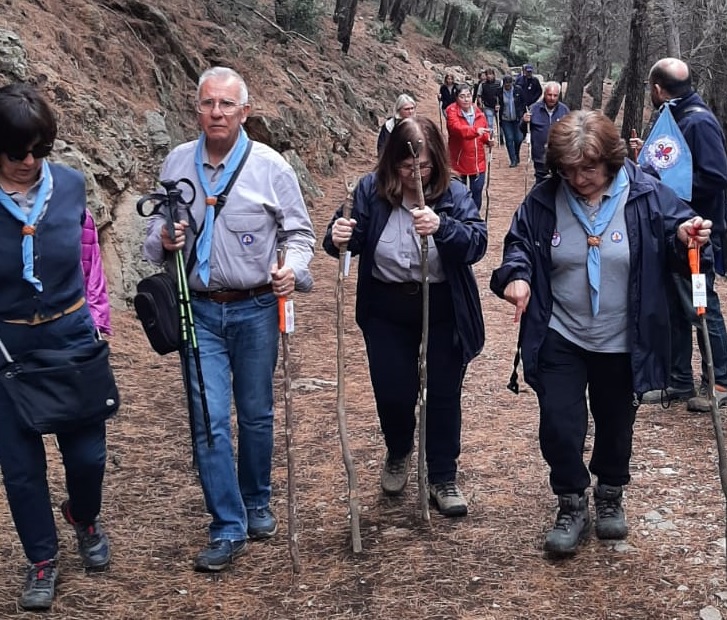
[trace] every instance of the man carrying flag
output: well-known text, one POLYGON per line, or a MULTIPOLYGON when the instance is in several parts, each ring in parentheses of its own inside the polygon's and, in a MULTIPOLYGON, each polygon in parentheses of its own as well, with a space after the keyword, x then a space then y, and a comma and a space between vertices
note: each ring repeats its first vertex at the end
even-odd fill
MULTIPOLYGON (((660 174, 664 183, 671 186, 700 216, 713 222, 712 243, 716 267, 707 274, 707 323, 714 364, 717 402, 719 406, 727 406, 727 333, 717 294, 714 289, 715 272, 725 275, 725 263, 723 243, 725 232, 725 191, 727 187, 727 154, 725 150, 725 136, 717 119, 692 87, 689 67, 683 61, 673 58, 664 58, 654 64, 648 75, 652 101, 655 107, 664 106, 646 144, 633 137, 630 142, 633 149, 643 147, 639 163, 650 163, 660 174), (679 130, 671 135, 658 129, 667 107, 679 130), (691 186, 685 186, 684 179, 691 176, 691 186), (678 152, 685 143, 689 153, 678 152), (691 169, 685 164, 691 160, 691 169)), ((707 392, 707 373, 702 336, 698 329, 698 341, 702 362, 702 377, 699 393, 695 394, 691 364, 692 350, 692 325, 697 326, 697 317, 691 302, 691 281, 689 277, 675 274, 675 293, 671 310, 672 354, 671 380, 666 392, 668 401, 687 401, 688 411, 710 412, 710 402, 707 392)), ((645 393, 642 403, 661 403, 661 391, 645 393)))

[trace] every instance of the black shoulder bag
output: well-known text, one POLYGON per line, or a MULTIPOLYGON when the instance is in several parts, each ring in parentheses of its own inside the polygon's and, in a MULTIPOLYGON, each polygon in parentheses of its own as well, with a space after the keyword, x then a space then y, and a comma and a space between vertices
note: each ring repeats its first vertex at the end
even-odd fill
MULTIPOLYGON (((179 289, 174 277, 166 272, 161 272, 142 279, 137 285, 137 292, 133 301, 137 316, 153 349, 160 355, 165 355, 180 349, 179 289)), ((241 160, 222 193, 217 196, 214 218, 216 219, 226 202, 227 197, 238 177, 249 155, 253 141, 249 141, 241 160)), ((137 211, 144 217, 157 213, 167 197, 160 194, 153 194, 142 197, 137 204, 137 211), (162 199, 150 214, 143 213, 143 203, 156 198, 162 199)), ((197 261, 196 242, 194 242, 186 264, 186 273, 190 275, 197 261)), ((195 233, 195 240, 204 227, 204 223, 195 233)), ((170 225, 174 223, 174 215, 169 213, 170 225)), ((191 187, 191 182, 183 178, 191 187)))

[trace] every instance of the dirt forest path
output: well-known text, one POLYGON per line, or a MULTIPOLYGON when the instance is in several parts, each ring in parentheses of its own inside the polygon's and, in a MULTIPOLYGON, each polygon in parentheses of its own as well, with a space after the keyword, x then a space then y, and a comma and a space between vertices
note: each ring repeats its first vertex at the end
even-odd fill
MULTIPOLYGON (((63 579, 53 611, 45 619, 296 619, 435 620, 696 619, 708 604, 725 611, 724 506, 717 475, 716 454, 709 417, 689 414, 684 408, 642 407, 637 418, 632 475, 625 504, 630 528, 628 541, 614 546, 591 538, 572 561, 551 562, 541 552, 543 535, 552 522, 555 506, 538 446, 536 399, 526 385, 518 397, 506 390, 517 333, 511 308, 488 291, 490 273, 500 260, 502 239, 525 189, 525 164, 510 170, 504 146, 493 155, 488 253, 476 267, 488 336, 483 353, 471 364, 464 387, 462 445, 459 482, 469 501, 470 516, 454 521, 432 513, 431 527, 419 521, 414 478, 402 498, 388 499, 379 492, 379 469, 384 450, 377 422, 361 336, 353 320, 355 277, 346 282, 347 416, 361 494, 363 554, 351 554, 346 482, 335 420, 335 261, 318 248, 312 267, 316 280, 314 293, 296 296, 296 333, 291 337, 301 573, 293 577, 287 547, 286 461, 281 380, 278 376, 273 508, 281 522, 278 536, 269 542, 252 544, 230 571, 215 577, 193 573, 191 560, 207 539, 207 520, 201 491, 190 465, 190 440, 180 375, 175 359, 153 355, 131 312, 115 312, 111 347, 124 404, 119 416, 108 424, 108 459, 103 516, 113 544, 113 568, 101 576, 81 573, 72 533, 56 514, 61 540, 60 565, 63 579)), ((0 504, 0 618, 25 617, 15 603, 23 573, 23 553, 13 529, 5 501, 0 504)), ((327 196, 311 207, 318 239, 344 192, 343 177, 319 180, 327 196)), ((65 497, 56 448, 48 438, 50 488, 56 505, 65 497)), ((349 172, 363 173, 371 168, 374 135, 348 160, 349 172)), ((421 86, 419 113, 437 118, 434 76, 421 86)))

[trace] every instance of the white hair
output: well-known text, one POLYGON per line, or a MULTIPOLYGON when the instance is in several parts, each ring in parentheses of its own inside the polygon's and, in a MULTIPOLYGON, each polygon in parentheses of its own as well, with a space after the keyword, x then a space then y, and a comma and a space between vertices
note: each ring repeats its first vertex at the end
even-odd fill
POLYGON ((216 66, 204 71, 199 78, 196 94, 198 101, 203 84, 209 79, 214 78, 218 78, 237 81, 239 85, 239 104, 248 104, 248 90, 244 80, 237 72, 229 68, 220 66, 216 66))
POLYGON ((401 94, 397 99, 394 108, 394 119, 401 119, 399 112, 401 108, 408 104, 413 104, 416 108, 416 101, 412 97, 407 94, 401 94))
POLYGON ((559 95, 561 92, 561 84, 558 82, 554 81, 550 81, 545 83, 543 87, 543 91, 544 93, 548 91, 549 90, 554 89, 559 95))

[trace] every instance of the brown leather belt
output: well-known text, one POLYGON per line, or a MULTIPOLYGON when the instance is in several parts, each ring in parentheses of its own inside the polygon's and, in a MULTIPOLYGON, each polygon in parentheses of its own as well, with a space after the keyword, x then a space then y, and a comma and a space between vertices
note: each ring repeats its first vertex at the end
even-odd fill
POLYGON ((236 289, 223 289, 207 291, 191 291, 191 295, 197 298, 208 299, 217 303, 225 303, 246 300, 258 296, 273 292, 272 284, 267 284, 258 287, 240 290, 236 289))
POLYGON ((37 325, 53 321, 59 319, 64 316, 72 313, 82 308, 85 302, 85 297, 81 297, 79 300, 63 311, 51 315, 43 316, 36 314, 31 319, 11 319, 3 320, 4 323, 31 325, 37 325))

